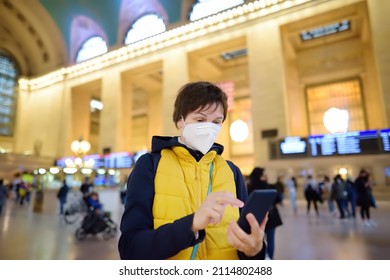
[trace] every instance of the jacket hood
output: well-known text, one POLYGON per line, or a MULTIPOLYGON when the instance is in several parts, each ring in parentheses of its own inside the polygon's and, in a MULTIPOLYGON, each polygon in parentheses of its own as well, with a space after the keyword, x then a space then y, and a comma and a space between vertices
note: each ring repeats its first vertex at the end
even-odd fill
MULTIPOLYGON (((171 147, 180 146, 185 148, 190 151, 191 154, 196 153, 194 152, 201 153, 198 151, 196 151, 179 142, 177 136, 173 137, 167 136, 153 136, 152 141, 152 152, 161 152, 162 149, 171 148, 171 147)), ((224 148, 221 144, 215 143, 214 143, 210 150, 215 150, 220 156, 223 152, 224 148)))

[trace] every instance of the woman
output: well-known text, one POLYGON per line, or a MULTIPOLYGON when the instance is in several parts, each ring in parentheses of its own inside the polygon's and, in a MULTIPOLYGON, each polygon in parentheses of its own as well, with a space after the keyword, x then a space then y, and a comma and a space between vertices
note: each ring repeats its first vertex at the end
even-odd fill
POLYGON ((239 209, 247 197, 243 176, 236 166, 222 158, 223 146, 214 143, 227 113, 227 97, 221 88, 209 82, 195 82, 184 85, 179 91, 174 106, 173 120, 180 133, 179 137, 164 137, 154 136, 152 140, 152 153, 148 153, 140 157, 128 179, 126 204, 121 223, 121 236, 119 242, 119 251, 121 259, 265 259, 265 246, 263 242, 266 217, 260 226, 252 214, 246 215, 251 228, 251 234, 246 234, 237 224, 239 209), (156 168, 154 154, 161 154, 156 168))
POLYGON ((60 215, 63 215, 64 213, 64 207, 66 203, 67 199, 67 195, 68 195, 69 188, 65 179, 64 178, 63 183, 62 187, 59 190, 57 194, 57 197, 59 201, 60 205, 60 215))
POLYGON ((2 214, 2 210, 6 202, 7 196, 7 190, 5 184, 4 186, 4 181, 1 177, 0 180, 0 217, 2 214))
POLYGON ((348 218, 349 215, 347 207, 347 196, 346 185, 340 174, 338 174, 333 178, 333 183, 331 189, 331 199, 336 201, 340 216, 338 217, 341 219, 348 218))
POLYGON ((320 201, 319 190, 318 184, 317 183, 313 176, 309 174, 306 179, 306 181, 304 185, 304 195, 307 202, 307 214, 309 215, 311 207, 311 202, 313 202, 315 211, 317 216, 319 215, 318 207, 317 205, 317 201, 320 201))
POLYGON ((375 222, 371 220, 370 207, 375 207, 375 205, 372 194, 372 184, 370 180, 370 174, 364 169, 359 171, 359 175, 355 181, 355 185, 357 193, 357 205, 360 206, 360 214, 364 224, 366 227, 376 226, 375 222))
MULTIPOLYGON (((268 216, 268 221, 265 228, 265 231, 267 243, 267 255, 269 259, 274 259, 275 241, 275 228, 283 224, 276 205, 281 202, 280 193, 275 201, 273 208, 269 211, 268 216)), ((249 189, 250 194, 253 190, 270 189, 276 189, 275 186, 271 186, 268 182, 267 176, 264 169, 259 167, 255 167, 251 173, 249 178, 250 182, 249 189)))
POLYGON ((293 176, 289 177, 291 178, 287 178, 286 183, 286 185, 289 191, 290 203, 292 209, 294 213, 294 215, 297 215, 297 205, 296 201, 297 197, 297 182, 295 177, 293 176))
POLYGON ((327 201, 327 202, 329 213, 332 217, 333 216, 337 215, 335 208, 335 207, 332 196, 332 183, 329 177, 325 175, 323 178, 322 187, 322 195, 323 199, 327 201))

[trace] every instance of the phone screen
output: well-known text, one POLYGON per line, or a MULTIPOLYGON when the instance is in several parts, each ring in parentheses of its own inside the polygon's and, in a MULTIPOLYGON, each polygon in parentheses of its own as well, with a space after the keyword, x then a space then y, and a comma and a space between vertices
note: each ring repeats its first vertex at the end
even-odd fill
POLYGON ((238 224, 245 232, 250 233, 250 226, 245 216, 249 213, 253 213, 256 218, 259 224, 262 222, 267 212, 270 211, 273 206, 275 200, 277 195, 277 191, 273 189, 268 189, 264 190, 255 190, 250 194, 241 211, 240 217, 238 221, 238 224))

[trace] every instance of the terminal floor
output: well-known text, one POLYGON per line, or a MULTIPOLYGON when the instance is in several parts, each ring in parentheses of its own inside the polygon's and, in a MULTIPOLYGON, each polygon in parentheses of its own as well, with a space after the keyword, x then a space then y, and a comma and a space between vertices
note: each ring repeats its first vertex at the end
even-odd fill
MULTIPOLYGON (((372 210, 372 218, 377 223, 377 227, 365 227, 359 218, 355 220, 341 220, 335 217, 331 217, 327 212, 326 205, 320 205, 320 214, 318 218, 312 213, 307 216, 304 201, 298 201, 299 211, 295 217, 286 201, 285 205, 278 207, 284 224, 276 229, 276 240, 275 259, 282 260, 390 260, 390 202, 378 202, 378 208, 372 210)), ((44 197, 43 208, 41 212, 33 212, 33 206, 34 196, 29 205, 19 206, 9 199, 0 219, 0 260, 119 260, 117 245, 120 232, 112 239, 104 240, 101 235, 89 236, 83 241, 76 240, 74 233, 81 223, 67 225, 58 213, 58 206, 54 191, 46 191, 44 197)), ((101 199, 107 210, 112 213, 112 219, 119 225, 123 207, 119 202, 119 192, 115 190, 102 190, 100 194, 101 199)), ((71 196, 79 192, 73 192, 71 196)))

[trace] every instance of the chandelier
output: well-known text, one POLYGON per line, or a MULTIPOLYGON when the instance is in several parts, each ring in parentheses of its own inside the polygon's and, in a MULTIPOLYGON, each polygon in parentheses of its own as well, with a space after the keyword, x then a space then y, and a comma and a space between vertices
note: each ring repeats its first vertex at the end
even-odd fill
POLYGON ((73 153, 76 156, 72 159, 73 158, 67 158, 65 161, 66 169, 66 173, 70 174, 75 173, 79 170, 84 174, 90 174, 92 173, 92 169, 95 163, 95 162, 92 158, 85 160, 83 158, 89 151, 91 147, 90 143, 82 138, 81 136, 78 140, 74 140, 71 144, 71 149, 73 153))

